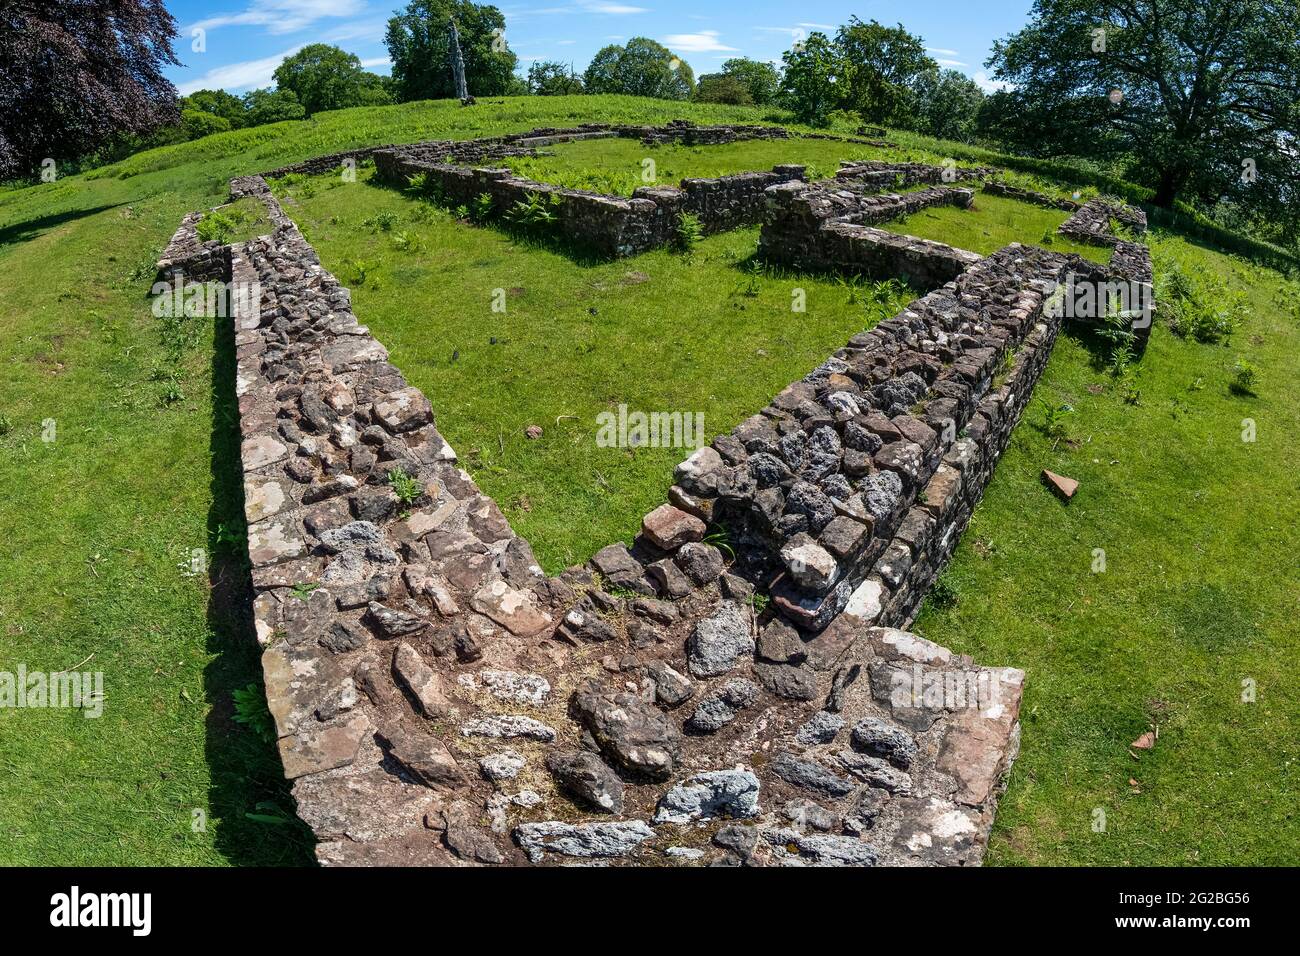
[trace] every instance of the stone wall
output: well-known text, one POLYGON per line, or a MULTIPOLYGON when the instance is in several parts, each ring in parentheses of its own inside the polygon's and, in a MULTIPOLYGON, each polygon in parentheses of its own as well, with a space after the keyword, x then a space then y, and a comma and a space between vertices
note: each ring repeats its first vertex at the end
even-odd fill
POLYGON ((682 211, 698 215, 706 231, 719 231, 760 221, 765 207, 764 189, 803 176, 803 166, 778 166, 766 173, 744 173, 712 179, 683 180, 681 188, 668 186, 640 187, 628 198, 564 188, 514 175, 507 169, 472 168, 428 159, 428 151, 400 149, 378 150, 374 155, 378 176, 387 183, 403 187, 417 174, 422 174, 434 194, 450 205, 469 205, 485 194, 491 197, 494 215, 503 216, 532 193, 552 200, 551 210, 557 217, 552 234, 606 257, 629 256, 674 242, 682 211))
POLYGON ((804 634, 819 634, 852 602, 860 619, 891 626, 909 624, 922 596, 951 553, 1046 362, 1062 319, 1044 314, 1044 299, 1078 259, 1014 244, 971 266, 956 280, 912 303, 903 313, 858 336, 822 366, 778 395, 770 406, 679 467, 671 498, 680 507, 730 529, 733 543, 757 577, 770 581, 774 607, 804 634))
POLYGON ((1147 227, 1147 220, 1144 212, 1119 201, 1098 197, 1082 205, 1058 229, 1059 233, 1077 241, 1098 245, 1114 246, 1121 241, 1114 233, 1111 224, 1112 219, 1119 221, 1139 234, 1144 233, 1147 227))
POLYGON ((980 259, 978 255, 935 242, 876 229, 868 225, 905 216, 928 207, 947 203, 968 208, 974 196, 969 189, 941 186, 904 194, 868 194, 857 188, 833 189, 823 185, 792 182, 767 189, 767 208, 759 243, 759 255, 766 260, 808 270, 867 275, 879 278, 899 276, 918 286, 931 286, 950 281, 980 259))
POLYGON ((1038 205, 1072 212, 1078 210, 1081 204, 1070 199, 1059 199, 1042 193, 996 181, 988 181, 983 186, 983 191, 995 195, 1003 196, 1038 205))
POLYGON ((165 249, 157 265, 157 278, 180 283, 204 283, 214 281, 224 281, 229 271, 230 247, 214 240, 203 241, 198 238, 197 225, 204 213, 193 212, 186 215, 165 249))
POLYGON ((328 864, 516 864, 588 859, 634 864, 790 865, 969 864, 980 862, 1003 778, 1018 748, 1021 672, 984 668, 913 635, 874 624, 907 618, 925 584, 924 568, 941 563, 992 467, 958 440, 932 440, 920 429, 943 410, 966 422, 969 441, 993 455, 1019 409, 992 381, 996 350, 1022 345, 1010 387, 1027 393, 1038 365, 1033 284, 1064 260, 1011 248, 848 346, 753 419, 682 464, 669 503, 647 515, 633 549, 613 544, 584 567, 547 579, 494 504, 458 466, 426 399, 406 381, 350 310, 350 299, 259 180, 245 177, 231 187, 266 201, 275 232, 233 250, 229 277, 261 286, 259 307, 234 315, 249 551, 268 699, 300 815, 318 835, 317 858, 328 864), (777 540, 756 533, 759 508, 739 506, 750 486, 755 504, 782 493, 777 540), (734 563, 705 541, 704 514, 727 525, 741 554, 734 563), (916 543, 918 557, 907 570, 881 564, 897 540, 916 543), (413 499, 398 499, 391 478, 397 468, 415 480, 413 499), (915 398, 928 404, 919 418, 901 409, 915 398), (871 589, 876 578, 901 581, 887 593, 871 589), (754 593, 773 595, 769 608, 757 613, 754 593), (727 483, 705 507, 710 481, 727 483))

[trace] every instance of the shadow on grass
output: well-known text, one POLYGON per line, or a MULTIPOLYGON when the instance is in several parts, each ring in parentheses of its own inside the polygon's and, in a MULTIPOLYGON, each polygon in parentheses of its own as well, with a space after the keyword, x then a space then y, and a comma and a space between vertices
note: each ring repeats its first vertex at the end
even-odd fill
MULTIPOLYGON (((233 692, 252 685, 262 698, 260 651, 254 635, 251 605, 253 591, 244 538, 239 534, 231 545, 218 542, 212 549, 208 619, 210 638, 209 651, 215 655, 204 674, 205 694, 211 706, 207 722, 205 752, 211 775, 210 808, 216 830, 215 848, 234 865, 311 865, 314 841, 309 829, 299 821, 275 744, 258 736, 252 727, 234 721, 233 692)), ((212 461, 210 531, 244 529, 242 472, 235 378, 234 338, 229 317, 214 321, 212 396, 213 419, 210 446, 212 461)))
POLYGON ((30 241, 43 233, 66 223, 71 222, 112 209, 128 205, 127 201, 79 209, 73 209, 7 225, 0 228, 0 247, 30 241))

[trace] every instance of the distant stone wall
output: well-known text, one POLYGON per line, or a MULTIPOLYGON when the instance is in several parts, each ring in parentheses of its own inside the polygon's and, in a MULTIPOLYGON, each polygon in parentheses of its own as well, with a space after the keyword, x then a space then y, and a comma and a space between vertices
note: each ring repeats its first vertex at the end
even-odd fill
POLYGON ((919 163, 902 163, 882 161, 844 162, 835 174, 835 180, 846 188, 879 190, 893 188, 899 189, 917 185, 935 185, 978 180, 993 174, 995 170, 988 167, 945 167, 919 163))
POLYGON ((1111 226, 1111 219, 1119 221, 1140 235, 1147 229, 1147 218, 1142 210, 1118 201, 1100 197, 1091 200, 1080 207, 1058 229, 1058 233, 1076 241, 1105 246, 1115 246, 1122 241, 1115 235, 1111 226))
POLYGON ((867 275, 879 278, 898 276, 920 286, 934 286, 951 280, 980 259, 978 255, 939 243, 871 228, 869 224, 892 220, 935 205, 952 204, 964 208, 970 205, 974 195, 969 189, 941 186, 909 193, 872 195, 855 189, 834 189, 828 184, 809 184, 793 182, 768 188, 766 215, 760 237, 758 254, 766 260, 808 270, 867 275))
POLYGON ((713 179, 684 180, 681 188, 668 186, 640 187, 628 198, 564 188, 513 175, 509 169, 474 168, 429 160, 427 150, 402 148, 377 151, 374 155, 378 176, 389 184, 404 187, 414 175, 422 174, 429 188, 447 204, 468 206, 485 194, 491 197, 494 215, 503 216, 531 194, 554 198, 551 210, 557 217, 552 233, 605 257, 629 256, 674 242, 682 211, 698 215, 706 231, 718 231, 760 221, 765 206, 764 189, 803 175, 802 166, 776 166, 772 172, 740 174, 713 179))
POLYGON ((1082 204, 1068 199, 1059 199, 1042 193, 996 181, 989 181, 982 186, 983 191, 993 195, 997 195, 1032 203, 1038 205, 1068 211, 1074 211, 1079 209, 1082 204))

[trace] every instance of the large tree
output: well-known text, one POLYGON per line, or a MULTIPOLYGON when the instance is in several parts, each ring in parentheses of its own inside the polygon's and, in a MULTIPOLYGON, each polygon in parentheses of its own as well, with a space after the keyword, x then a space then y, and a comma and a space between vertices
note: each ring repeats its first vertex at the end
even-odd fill
POLYGON ((46 157, 56 161, 76 159, 122 136, 140 136, 179 119, 175 87, 161 75, 165 65, 178 63, 172 48, 177 29, 162 0, 16 0, 0 4, 0 179, 35 174, 46 157))
POLYGON ((309 115, 320 111, 386 103, 389 98, 383 87, 381 78, 362 69, 359 57, 334 46, 323 44, 310 44, 283 60, 273 73, 278 89, 292 92, 309 115))
POLYGON ((813 32, 806 40, 798 44, 783 55, 784 66, 781 90, 782 99, 800 121, 816 125, 827 125, 828 114, 839 107, 842 96, 840 85, 842 79, 841 62, 835 46, 823 32, 813 32))
POLYGON ((1170 206, 1178 198, 1294 206, 1300 181, 1296 149, 1300 112, 1300 7, 1294 0, 1036 0, 1026 28, 996 44, 987 65, 1014 89, 991 99, 984 116, 988 130, 1019 147, 1047 140, 1047 148, 1103 158, 1130 157, 1131 173, 1154 188, 1156 204, 1170 206))
POLYGON ((876 21, 864 22, 853 16, 837 33, 835 44, 843 77, 840 87, 842 108, 855 110, 866 122, 900 126, 912 126, 918 109, 916 89, 922 77, 936 70, 939 66, 925 51, 924 42, 901 26, 887 27, 876 21))
POLYGON ((587 92, 594 94, 608 93, 633 95, 674 100, 684 100, 689 98, 694 88, 694 75, 690 66, 666 47, 656 41, 642 37, 633 37, 623 46, 615 44, 604 47, 596 54, 585 73, 584 79, 587 92))
POLYGON ((772 104, 777 98, 780 85, 780 74, 772 63, 740 57, 726 60, 722 66, 722 75, 736 78, 746 86, 753 103, 760 105, 772 104))
POLYGON ((584 93, 583 79, 573 69, 572 65, 554 61, 536 61, 530 65, 527 76, 528 92, 535 95, 549 96, 554 95, 575 95, 584 93))
POLYGON ((225 119, 229 124, 229 128, 240 128, 247 124, 247 107, 242 99, 223 90, 198 90, 182 99, 181 104, 182 110, 199 111, 225 119))
POLYGON ((515 92, 520 85, 513 74, 518 60, 505 41, 505 18, 497 6, 474 4, 468 0, 413 0, 407 6, 388 21, 386 42, 393 65, 392 74, 396 96, 400 101, 453 98, 456 94, 452 77, 449 38, 451 19, 456 22, 469 93, 475 96, 497 96, 515 92))
POLYGON ((979 85, 957 70, 930 71, 919 76, 912 85, 916 100, 915 112, 911 128, 938 138, 968 142, 973 138, 979 114, 985 95, 979 85))

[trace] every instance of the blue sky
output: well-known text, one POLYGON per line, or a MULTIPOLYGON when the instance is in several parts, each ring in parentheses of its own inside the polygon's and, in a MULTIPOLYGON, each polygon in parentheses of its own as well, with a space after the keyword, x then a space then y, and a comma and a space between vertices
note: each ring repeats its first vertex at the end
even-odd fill
MULTIPOLYGON (((580 72, 602 46, 640 35, 657 39, 685 59, 698 74, 716 71, 725 59, 735 56, 777 60, 795 39, 819 29, 829 33, 852 15, 892 25, 898 22, 923 38, 935 60, 962 71, 987 86, 983 65, 993 41, 1023 26, 1032 0, 949 0, 842 2, 831 0, 720 2, 713 0, 503 0, 497 4, 507 18, 506 39, 524 71, 534 59, 569 61, 580 72)), ((175 46, 183 65, 167 72, 182 94, 201 88, 221 88, 240 93, 255 87, 272 85, 271 74, 282 59, 307 43, 329 42, 356 54, 367 68, 384 74, 390 70, 383 38, 386 20, 403 0, 167 0, 183 34, 175 46), (202 29, 203 50, 195 50, 194 28, 202 29)))

